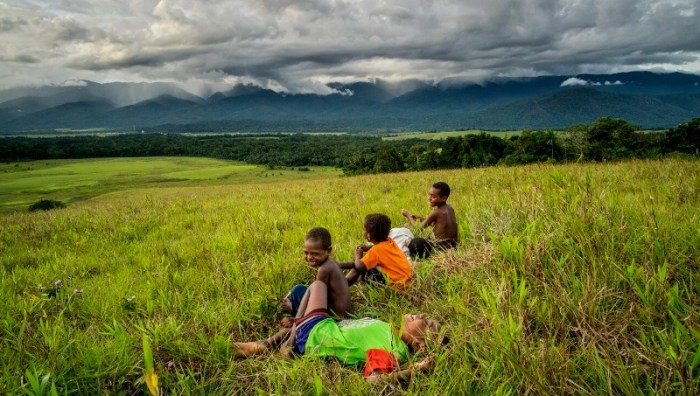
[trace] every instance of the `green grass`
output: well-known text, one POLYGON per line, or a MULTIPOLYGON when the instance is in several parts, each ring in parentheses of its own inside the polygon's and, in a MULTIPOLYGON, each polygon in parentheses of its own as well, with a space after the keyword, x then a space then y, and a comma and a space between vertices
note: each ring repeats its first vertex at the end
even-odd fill
POLYGON ((243 184, 303 179, 324 178, 341 173, 333 168, 312 167, 310 172, 302 172, 289 168, 270 169, 265 167, 215 159, 180 157, 153 157, 151 158, 120 158, 73 160, 51 160, 0 164, 0 211, 26 209, 31 203, 41 199, 61 200, 70 203, 82 200, 112 191, 153 186, 182 186, 224 184, 243 184))
POLYGON ((75 394, 145 394, 144 372, 151 359, 164 394, 394 394, 698 394, 700 361, 700 169, 698 161, 666 160, 604 164, 523 166, 362 176, 257 184, 152 188, 117 191, 46 213, 0 213, 0 394, 17 394, 46 378, 46 387, 75 394), (401 312, 424 312, 444 323, 453 341, 448 349, 435 351, 435 369, 404 384, 366 385, 359 369, 307 358, 286 362, 275 353, 244 361, 234 359, 231 342, 263 338, 275 330, 280 313, 277 302, 294 283, 309 282, 315 274, 303 262, 301 247, 304 234, 311 226, 325 225, 333 235, 334 257, 347 261, 362 237, 361 223, 365 213, 384 212, 400 225, 400 208, 427 212, 426 191, 437 180, 449 181, 463 241, 458 251, 421 262, 415 280, 404 293, 358 285, 351 288, 356 314, 398 322, 401 312))
POLYGON ((420 139, 429 140, 445 139, 449 137, 458 137, 467 135, 484 133, 504 138, 518 135, 523 132, 519 130, 515 131, 495 131, 473 130, 465 130, 463 131, 449 131, 427 132, 405 133, 388 136, 383 137, 383 140, 391 141, 392 140, 420 139))

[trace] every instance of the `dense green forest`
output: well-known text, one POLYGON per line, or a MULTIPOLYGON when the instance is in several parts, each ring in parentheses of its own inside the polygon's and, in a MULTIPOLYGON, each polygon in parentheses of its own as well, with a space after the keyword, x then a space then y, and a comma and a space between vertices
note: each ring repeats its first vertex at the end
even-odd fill
POLYGON ((384 141, 379 137, 362 135, 311 135, 305 134, 229 135, 130 134, 108 136, 50 137, 43 138, 11 137, 0 139, 0 161, 76 158, 162 156, 193 156, 235 160, 271 166, 333 166, 342 168, 346 174, 486 166, 500 164, 520 164, 551 161, 606 161, 630 158, 656 158, 675 153, 697 156, 700 149, 700 117, 663 132, 644 132, 626 120, 604 117, 590 125, 582 124, 570 126, 564 132, 544 131, 525 131, 520 135, 503 138, 482 133, 429 141, 415 139, 384 141))

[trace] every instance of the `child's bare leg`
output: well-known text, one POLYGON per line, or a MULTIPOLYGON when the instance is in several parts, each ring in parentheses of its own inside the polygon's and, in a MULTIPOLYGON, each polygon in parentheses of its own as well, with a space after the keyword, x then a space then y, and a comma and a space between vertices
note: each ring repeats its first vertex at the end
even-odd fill
POLYGON ((244 357, 248 357, 265 352, 272 349, 278 348, 288 337, 292 329, 286 328, 279 331, 270 337, 261 341, 247 342, 238 342, 234 343, 238 351, 239 356, 244 357))
MULTIPOLYGON (((320 281, 314 281, 309 287, 301 301, 297 314, 297 319, 301 318, 315 310, 320 309, 328 309, 327 292, 327 288, 326 284, 320 281)), ((290 330, 289 338, 287 337, 282 348, 287 348, 291 349, 293 347, 296 336, 296 324, 294 324, 290 330)))
POLYGON ((321 281, 314 281, 309 287, 301 301, 297 313, 298 318, 302 317, 314 310, 319 309, 328 309, 327 287, 325 283, 321 281))
POLYGON ((294 319, 297 319, 303 317, 307 307, 310 296, 311 291, 311 287, 309 287, 302 298, 300 302, 295 316, 294 319))
MULTIPOLYGON (((238 348, 239 356, 243 357, 247 357, 262 353, 271 349, 279 347, 284 341, 290 339, 289 335, 296 331, 296 325, 289 329, 283 329, 267 339, 261 341, 241 343, 233 343, 238 348)), ((316 309, 328 309, 327 292, 326 284, 320 281, 315 281, 308 289, 303 298, 297 312, 301 312, 301 316, 316 309)))
POLYGON ((359 279, 361 275, 357 270, 353 268, 353 269, 348 272, 345 276, 349 286, 351 286, 359 279))

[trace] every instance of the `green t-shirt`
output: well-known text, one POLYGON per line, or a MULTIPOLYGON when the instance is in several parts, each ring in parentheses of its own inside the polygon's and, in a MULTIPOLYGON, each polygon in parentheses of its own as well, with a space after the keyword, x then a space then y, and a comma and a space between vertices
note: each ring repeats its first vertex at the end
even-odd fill
POLYGON ((406 345, 396 334, 387 322, 367 318, 356 320, 345 320, 341 322, 337 322, 330 317, 317 323, 311 330, 305 346, 305 354, 311 356, 334 357, 346 364, 353 365, 366 360, 366 351, 372 349, 381 349, 392 353, 401 362, 407 361, 408 349, 406 345))

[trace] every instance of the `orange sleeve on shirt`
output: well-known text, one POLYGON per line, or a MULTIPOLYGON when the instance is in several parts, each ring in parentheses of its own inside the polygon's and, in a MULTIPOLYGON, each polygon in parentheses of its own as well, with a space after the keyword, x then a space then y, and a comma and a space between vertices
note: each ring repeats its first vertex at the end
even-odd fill
POLYGON ((364 264, 366 269, 369 270, 377 266, 380 262, 380 258, 378 254, 378 250, 375 245, 367 251, 363 257, 361 258, 361 262, 364 264))

